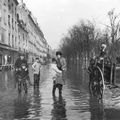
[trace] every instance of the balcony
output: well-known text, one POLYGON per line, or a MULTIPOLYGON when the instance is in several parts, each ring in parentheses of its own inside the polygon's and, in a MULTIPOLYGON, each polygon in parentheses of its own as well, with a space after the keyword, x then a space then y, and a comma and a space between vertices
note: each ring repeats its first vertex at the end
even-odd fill
POLYGON ((26 25, 24 21, 19 19, 19 15, 17 13, 17 20, 19 27, 20 27, 27 32, 27 30, 26 25))

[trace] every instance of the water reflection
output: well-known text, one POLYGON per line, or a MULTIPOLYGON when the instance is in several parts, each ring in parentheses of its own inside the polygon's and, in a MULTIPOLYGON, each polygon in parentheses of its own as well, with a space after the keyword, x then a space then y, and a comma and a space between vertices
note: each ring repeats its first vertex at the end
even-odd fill
POLYGON ((91 96, 89 101, 91 116, 91 120, 107 120, 105 118, 105 114, 104 107, 103 103, 99 101, 99 100, 92 97, 91 96))
POLYGON ((105 109, 106 117, 106 119, 104 120, 120 120, 120 110, 119 109, 115 109, 111 108, 109 109, 105 109))
POLYGON ((12 89, 13 89, 14 83, 14 76, 12 71, 1 71, 0 74, 0 91, 4 91, 2 92, 8 91, 12 89))
MULTIPOLYGON (((63 97, 61 96, 52 96, 52 81, 50 77, 52 77, 50 75, 51 69, 47 67, 46 69, 44 68, 41 75, 40 87, 38 88, 33 89, 33 86, 29 88, 28 93, 29 94, 24 94, 24 92, 18 95, 17 89, 10 90, 12 89, 9 88, 13 88, 14 82, 13 75, 11 72, 5 73, 0 73, 1 80, 0 83, 0 119, 5 120, 119 120, 120 118, 120 110, 117 110, 116 106, 114 109, 109 107, 105 108, 105 103, 100 102, 96 99, 90 96, 88 89, 88 86, 87 77, 84 73, 82 76, 82 71, 79 72, 79 78, 75 72, 74 68, 70 71, 69 75, 69 79, 66 79, 66 83, 63 88, 63 97)), ((119 102, 119 99, 117 99, 117 102, 119 102)))
POLYGON ((36 117, 36 120, 40 118, 41 114, 41 97, 39 87, 36 87, 34 90, 33 101, 32 99, 31 105, 31 109, 29 109, 30 113, 32 114, 32 118, 34 118, 35 119, 36 117))
POLYGON ((26 119, 29 113, 28 110, 30 106, 29 102, 27 100, 27 94, 21 95, 23 94, 18 94, 18 98, 16 100, 15 98, 14 105, 14 118, 18 119, 23 118, 25 119, 25 117, 26 119))
POLYGON ((62 96, 56 97, 57 96, 53 96, 53 108, 51 112, 52 114, 52 119, 50 120, 61 120, 62 119, 67 120, 66 115, 66 107, 65 109, 66 103, 62 96))
POLYGON ((0 79, 1 77, 0 82, 0 91, 4 92, 6 90, 5 83, 5 76, 3 72, 0 72, 0 79))

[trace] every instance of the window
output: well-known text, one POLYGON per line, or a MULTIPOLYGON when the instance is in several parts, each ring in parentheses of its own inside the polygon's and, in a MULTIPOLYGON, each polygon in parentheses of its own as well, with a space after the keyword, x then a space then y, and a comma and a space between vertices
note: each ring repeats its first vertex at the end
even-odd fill
POLYGON ((12 17, 12 28, 14 31, 14 19, 12 17))
POLYGON ((27 34, 26 36, 26 47, 27 45, 27 34))
POLYGON ((4 8, 4 15, 3 19, 4 21, 4 25, 6 25, 6 10, 4 8))
POLYGON ((8 23, 10 29, 10 15, 8 15, 8 23))
POLYGON ((15 23, 15 29, 17 32, 16 25, 16 20, 15 23))
POLYGON ((18 37, 18 45, 20 48, 20 34, 18 37))
POLYGON ((24 37, 24 32, 23 35, 23 42, 25 40, 24 37))
POLYGON ((15 17, 17 17, 17 11, 15 6, 15 17))
POLYGON ((12 35, 12 47, 14 47, 14 35, 12 35))
POLYGON ((2 30, 0 28, 0 42, 2 42, 2 30))
POLYGON ((12 12, 14 15, 14 4, 12 2, 12 12))
POLYGON ((17 46, 17 37, 15 37, 15 49, 17 46))
POLYGON ((11 8, 10 1, 10 0, 8 0, 8 4, 9 12, 11 8))
POLYGON ((3 44, 5 41, 5 30, 2 29, 2 34, 1 32, 2 36, 1 34, 1 40, 3 44))
POLYGON ((11 7, 10 3, 8 6, 10 12, 11 7))
POLYGON ((19 14, 17 14, 17 22, 19 19, 19 14))
POLYGON ((10 45, 10 32, 8 35, 9 39, 8 37, 9 42, 8 40, 9 47, 10 45))
POLYGON ((2 19, 2 8, 0 4, 0 23, 2 19))

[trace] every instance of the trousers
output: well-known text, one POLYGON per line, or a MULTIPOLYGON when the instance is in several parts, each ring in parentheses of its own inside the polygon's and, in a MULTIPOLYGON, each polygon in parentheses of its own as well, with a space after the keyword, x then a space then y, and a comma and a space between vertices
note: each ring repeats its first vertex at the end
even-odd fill
POLYGON ((38 74, 34 74, 34 87, 37 87, 35 86, 39 87, 39 85, 40 75, 38 74))
POLYGON ((62 93, 62 89, 63 85, 61 84, 55 84, 54 83, 53 88, 52 92, 54 96, 55 94, 56 89, 57 87, 59 91, 59 95, 63 94, 62 93))

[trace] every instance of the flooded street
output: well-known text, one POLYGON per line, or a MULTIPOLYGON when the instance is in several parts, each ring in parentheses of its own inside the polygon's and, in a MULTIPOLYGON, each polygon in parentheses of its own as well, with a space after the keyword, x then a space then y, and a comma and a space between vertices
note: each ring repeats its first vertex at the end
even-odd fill
MULTIPOLYGON (((63 88, 63 94, 60 98, 58 95, 58 91, 56 91, 56 96, 53 97, 51 93, 52 89, 51 69, 50 65, 48 66, 44 66, 41 71, 41 76, 40 85, 39 89, 33 89, 33 86, 30 86, 29 89, 28 93, 26 95, 24 92, 20 95, 18 95, 17 90, 14 85, 14 81, 13 72, 0 72, 1 79, 0 80, 0 120, 120 120, 120 109, 118 108, 116 109, 113 107, 106 106, 104 103, 100 103, 96 100, 90 97, 89 93, 87 80, 84 80, 86 77, 81 76, 78 80, 74 77, 75 76, 66 78, 66 82, 63 88)), ((33 76, 31 70, 30 71, 30 76, 33 83, 33 76)), ((118 102, 120 101, 120 97, 118 95, 119 99, 115 100, 118 102)))

